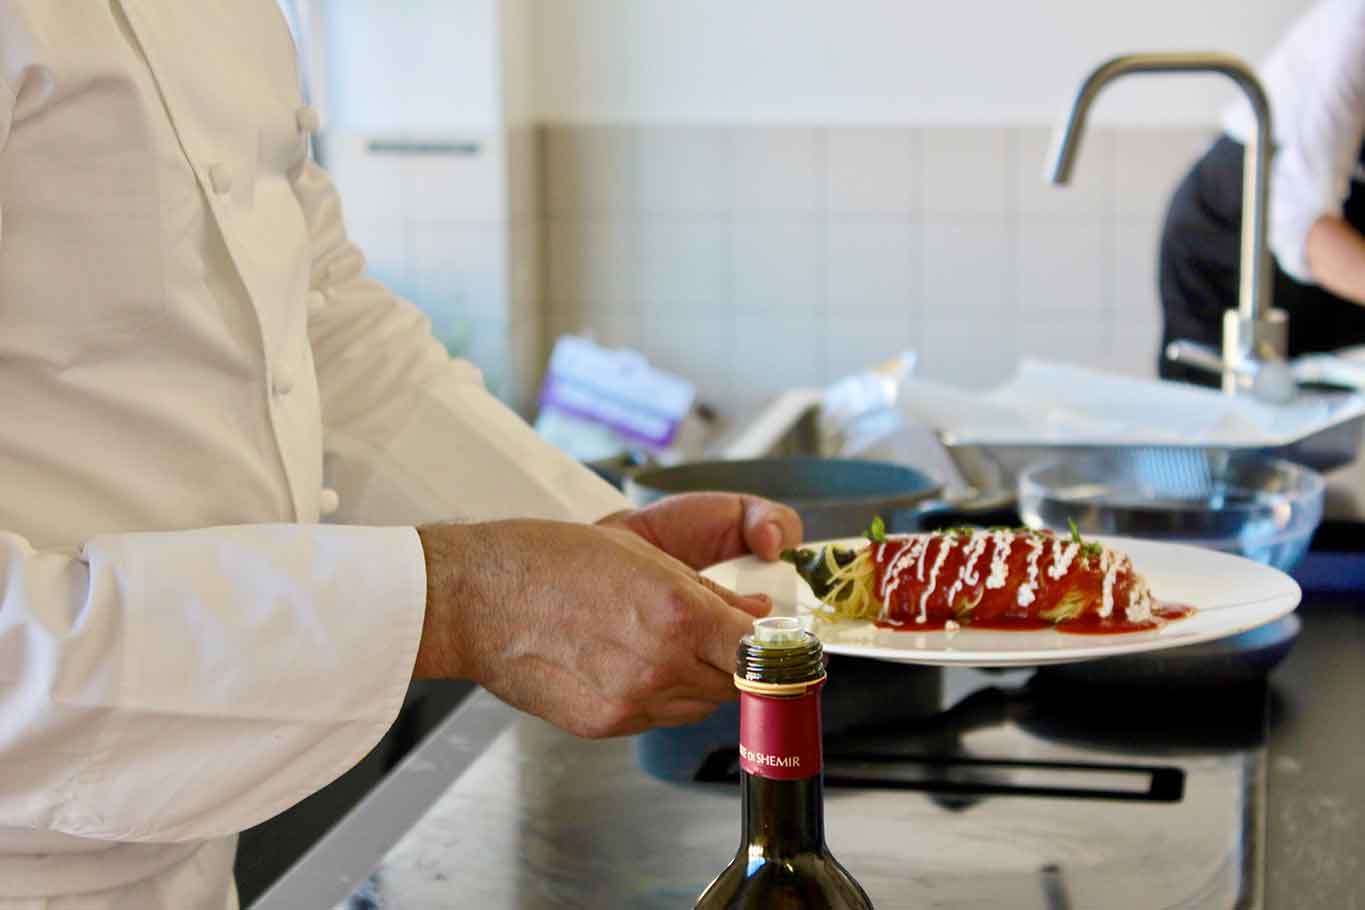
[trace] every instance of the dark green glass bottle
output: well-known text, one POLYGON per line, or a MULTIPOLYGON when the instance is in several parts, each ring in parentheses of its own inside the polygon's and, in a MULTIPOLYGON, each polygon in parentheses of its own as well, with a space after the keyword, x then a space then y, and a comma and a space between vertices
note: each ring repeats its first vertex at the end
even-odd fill
POLYGON ((872 904, 866 893, 830 853, 824 837, 820 697, 825 675, 821 643, 791 618, 769 618, 756 621, 754 632, 742 641, 738 653, 736 684, 741 690, 740 756, 741 760, 742 836, 737 856, 697 900, 696 910, 870 910, 872 904))

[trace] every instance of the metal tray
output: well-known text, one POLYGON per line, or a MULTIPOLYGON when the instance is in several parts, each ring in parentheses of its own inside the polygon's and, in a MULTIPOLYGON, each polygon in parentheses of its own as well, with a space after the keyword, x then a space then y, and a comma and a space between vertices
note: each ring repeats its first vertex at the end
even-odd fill
MULTIPOLYGON (((1043 461, 1121 451, 1151 450, 1152 446, 1038 444, 987 444, 940 434, 939 439, 952 461, 977 496, 997 496, 1015 489, 1020 472, 1043 461)), ((737 446, 748 457, 775 455, 840 456, 840 451, 822 451, 821 436, 816 430, 820 415, 820 402, 812 397, 802 407, 792 408, 790 399, 777 399, 745 426, 765 428, 759 440, 748 432, 737 446)), ((1353 463, 1359 457, 1365 436, 1365 413, 1360 413, 1287 444, 1273 447, 1231 446, 1222 450, 1241 453, 1253 453, 1279 458, 1324 472, 1353 463)), ((718 458, 737 457, 728 453, 729 444, 721 444, 713 454, 718 458)), ((1165 446, 1161 448, 1206 450, 1205 446, 1165 446)))
MULTIPOLYGON (((1240 446, 1217 447, 1230 452, 1256 454, 1282 459, 1324 472, 1352 463, 1359 456, 1365 433, 1365 414, 1360 414, 1288 444, 1270 447, 1240 446)), ((998 445, 959 440, 945 433, 941 440, 956 459, 968 457, 986 459, 995 465, 1004 477, 1016 478, 1025 469, 1042 461, 1050 461, 1065 457, 1076 458, 1105 452, 1162 449, 1208 450, 1208 446, 1184 446, 1172 445, 1154 446, 1027 444, 998 445)))

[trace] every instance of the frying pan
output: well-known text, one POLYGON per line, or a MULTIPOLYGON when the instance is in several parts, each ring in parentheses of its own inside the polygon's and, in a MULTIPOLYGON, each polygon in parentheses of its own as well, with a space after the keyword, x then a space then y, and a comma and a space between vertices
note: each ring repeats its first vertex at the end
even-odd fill
POLYGON ((932 527, 956 514, 987 518, 996 509, 1008 507, 1013 496, 958 503, 939 498, 941 487, 937 481, 915 468, 886 462, 798 456, 692 462, 665 468, 647 468, 626 477, 624 492, 640 507, 675 493, 706 491, 738 492, 762 496, 788 505, 801 516, 806 540, 859 536, 875 517, 881 516, 891 531, 911 531, 932 527))

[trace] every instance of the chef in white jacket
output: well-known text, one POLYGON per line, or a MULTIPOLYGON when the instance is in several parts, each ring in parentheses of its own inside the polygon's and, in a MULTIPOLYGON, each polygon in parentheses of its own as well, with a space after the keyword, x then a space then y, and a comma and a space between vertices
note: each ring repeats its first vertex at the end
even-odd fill
POLYGON ((347 241, 334 186, 306 155, 316 117, 301 101, 289 30, 271 0, 0 0, 0 910, 222 910, 238 904, 230 875, 236 833, 296 803, 362 758, 393 720, 412 676, 469 677, 510 702, 582 735, 609 735, 698 718, 730 695, 728 668, 739 636, 765 604, 702 585, 693 568, 750 549, 770 558, 801 532, 789 510, 733 496, 686 497, 634 514, 613 490, 545 444, 486 393, 474 366, 447 358, 418 311, 365 276, 360 252, 347 241))

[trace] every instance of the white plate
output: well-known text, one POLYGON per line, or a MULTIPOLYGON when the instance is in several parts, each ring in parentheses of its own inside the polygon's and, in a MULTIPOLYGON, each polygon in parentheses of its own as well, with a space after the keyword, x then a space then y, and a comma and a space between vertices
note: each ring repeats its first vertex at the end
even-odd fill
MULTIPOLYGON (((1171 648, 1223 638, 1264 625, 1291 612, 1301 600, 1301 590, 1295 581, 1283 572, 1237 556, 1189 546, 1121 538, 1098 537, 1105 544, 1128 554, 1158 600, 1196 607, 1196 614, 1153 631, 1099 635, 1073 635, 1052 630, 1008 631, 965 628, 951 635, 943 631, 920 632, 880 629, 866 621, 843 620, 812 625, 828 653, 868 657, 906 663, 947 666, 1012 667, 1062 663, 1171 648)), ((790 564, 768 563, 751 556, 718 564, 702 573, 713 580, 741 593, 764 593, 775 599, 775 614, 808 617, 818 602, 790 564)), ((832 542, 861 547, 861 538, 832 542)), ((831 541, 806 543, 815 548, 831 541)))

